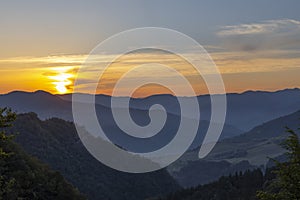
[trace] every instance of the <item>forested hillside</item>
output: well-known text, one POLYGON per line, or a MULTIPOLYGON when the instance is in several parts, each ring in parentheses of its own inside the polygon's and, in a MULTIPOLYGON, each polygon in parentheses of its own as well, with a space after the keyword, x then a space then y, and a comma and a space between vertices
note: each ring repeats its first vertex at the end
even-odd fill
POLYGON ((170 176, 166 170, 162 170, 154 173, 138 174, 134 174, 122 173, 105 166, 90 155, 81 142, 77 134, 74 123, 55 118, 44 121, 40 120, 35 113, 18 115, 13 127, 8 130, 17 134, 15 141, 23 147, 25 151, 47 163, 54 169, 58 171, 70 182, 91 200, 103 199, 120 200, 118 199, 138 200, 161 194, 166 194, 180 189, 175 180, 170 176))
POLYGON ((60 173, 52 170, 45 164, 27 154, 16 144, 12 141, 13 137, 8 137, 2 128, 8 127, 16 116, 8 110, 0 109, 0 199, 7 200, 21 199, 28 200, 47 199, 51 200, 75 199, 85 199, 83 195, 80 194, 78 190, 74 188, 71 184, 67 183, 60 173))

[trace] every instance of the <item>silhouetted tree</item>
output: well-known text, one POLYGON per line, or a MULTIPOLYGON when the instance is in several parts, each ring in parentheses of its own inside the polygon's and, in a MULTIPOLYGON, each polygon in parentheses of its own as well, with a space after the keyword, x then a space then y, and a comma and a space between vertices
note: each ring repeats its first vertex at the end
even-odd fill
POLYGON ((297 134, 292 130, 287 128, 287 132, 291 135, 284 141, 283 146, 287 151, 287 155, 289 159, 288 162, 281 163, 275 160, 274 161, 276 165, 276 170, 273 172, 276 174, 276 178, 266 187, 264 191, 258 191, 257 197, 262 200, 300 200, 300 147, 299 138, 297 134))
POLYGON ((10 109, 4 108, 0 108, 0 199, 2 199, 2 196, 6 193, 12 191, 12 189, 15 184, 15 179, 4 175, 4 171, 7 169, 4 159, 10 156, 12 153, 6 150, 8 143, 12 137, 13 136, 8 136, 6 135, 4 130, 2 129, 12 126, 12 122, 16 119, 16 114, 11 111, 10 109))
POLYGON ((0 108, 0 157, 4 157, 9 156, 9 153, 4 151, 3 146, 4 148, 7 144, 7 140, 8 142, 12 137, 13 136, 8 136, 6 135, 4 130, 2 129, 12 126, 12 122, 15 121, 16 117, 16 114, 11 111, 11 109, 5 108, 0 108))

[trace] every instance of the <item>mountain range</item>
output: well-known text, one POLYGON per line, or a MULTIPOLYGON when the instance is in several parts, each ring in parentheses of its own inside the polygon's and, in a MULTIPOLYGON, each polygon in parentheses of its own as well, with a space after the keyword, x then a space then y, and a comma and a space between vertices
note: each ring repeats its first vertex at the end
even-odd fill
MULTIPOLYGON (((155 104, 161 104, 167 112, 168 118, 165 126, 156 137, 149 138, 141 144, 140 140, 129 136, 122 131, 116 124, 112 115, 110 102, 112 98, 120 99, 129 97, 113 97, 102 95, 96 95, 95 98, 96 105, 95 106, 98 117, 103 116, 99 121, 104 130, 109 130, 108 138, 116 144, 134 152, 146 152, 152 150, 158 149, 168 143, 174 136, 178 127, 180 116, 180 108, 176 97, 169 95, 156 95, 145 98, 130 98, 130 112, 131 116, 136 123, 140 125, 147 125, 150 121, 148 109, 155 104)), ((227 94, 227 113, 226 120, 223 131, 221 135, 221 139, 230 138, 241 134, 263 123, 281 116, 289 114, 300 109, 300 89, 287 89, 281 91, 273 92, 251 91, 239 94, 227 94)), ((73 121, 72 110, 72 95, 55 95, 42 91, 37 91, 32 93, 16 91, 6 94, 0 96, 0 107, 9 107, 18 113, 36 112, 40 119, 47 119, 55 117, 69 121, 73 121)), ((200 124, 196 138, 190 149, 197 148, 201 143, 207 130, 209 124, 211 112, 210 95, 197 96, 200 107, 201 115, 200 124)), ((195 111, 191 109, 189 112, 188 120, 192 120, 195 115, 195 111)), ((116 108, 121 112, 125 111, 127 108, 121 107, 116 108)), ((188 101, 190 97, 180 97, 184 101, 188 101)), ((87 102, 82 102, 83 107, 87 105, 87 102)), ((84 97, 89 94, 79 94, 84 97)), ((93 132, 93 130, 88 131, 93 132)))

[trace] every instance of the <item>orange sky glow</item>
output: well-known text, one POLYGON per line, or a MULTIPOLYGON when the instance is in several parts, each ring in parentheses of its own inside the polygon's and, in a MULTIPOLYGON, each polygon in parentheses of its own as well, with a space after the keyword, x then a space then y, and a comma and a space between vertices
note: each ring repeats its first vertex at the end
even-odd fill
MULTIPOLYGON (((212 52, 211 55, 222 75, 227 93, 238 92, 242 92, 248 90, 268 90, 272 91, 287 88, 300 87, 300 82, 299 78, 300 70, 300 56, 286 57, 289 53, 298 54, 300 52, 276 51, 253 52, 212 52)), ((56 94, 72 93, 75 78, 78 69, 87 57, 87 55, 57 55, 59 56, 37 57, 20 57, 0 59, 1 86, 0 93, 7 93, 16 90, 28 91, 43 90, 56 94)), ((189 63, 175 55, 168 54, 142 53, 123 56, 118 62, 113 62, 107 70, 106 70, 98 87, 97 93, 106 94, 111 95, 115 83, 124 73, 134 66, 140 65, 146 63, 159 63, 170 66, 175 69, 188 79, 197 95, 208 93, 206 86, 201 77, 193 68, 189 63)), ((148 96, 154 94, 171 93, 168 89, 154 85, 148 85, 137 90, 134 95, 138 97, 148 96)), ((165 76, 170 78, 171 74, 161 74, 159 70, 155 72, 138 73, 135 77, 149 79, 154 76, 165 76)), ((190 95, 185 93, 185 89, 181 88, 181 96, 190 95)), ((91 76, 86 78, 94 78, 96 75, 91 72, 91 76)), ((82 92, 91 93, 88 88, 82 92)), ((180 88, 180 84, 176 86, 180 88)))
MULTIPOLYGON (((84 93, 93 93, 89 84, 98 84, 95 80, 99 78, 95 70, 78 77, 77 73, 87 58, 89 53, 102 42, 120 33, 134 28, 151 27, 158 27, 174 30, 188 36, 205 48, 213 59, 222 76, 227 93, 239 93, 249 90, 255 90, 274 91, 289 88, 300 88, 300 16, 299 11, 300 1, 275 1, 270 7, 270 2, 257 0, 251 1, 173 1, 92 1, 47 1, 43 2, 31 0, 25 1, 2 1, 0 8, 0 94, 5 94, 15 90, 32 92, 38 90, 42 90, 55 94, 65 94, 74 92, 74 81, 78 78, 86 80, 86 84, 75 88, 84 93)), ((166 53, 141 51, 124 55, 107 69, 97 87, 97 93, 111 95, 118 79, 133 68, 144 64, 157 63, 173 68, 188 80, 197 95, 209 93, 202 78, 189 63, 177 56, 166 53)), ((138 79, 149 80, 159 77, 172 80, 176 74, 158 69, 147 68, 138 70, 131 74, 128 84, 138 79)), ((138 89, 132 96, 140 97, 171 92, 167 88, 153 84, 138 89)), ((105 49, 107 55, 100 60, 95 59, 99 62, 107 62, 114 52, 109 50, 119 51, 121 43, 117 43, 109 48, 105 49)), ((174 46, 188 54, 196 53, 194 47, 183 47, 179 40, 174 40, 174 46)), ((173 86, 179 89, 179 96, 189 96, 187 89, 174 80, 173 86)), ((125 85, 121 85, 120 92, 125 95, 130 88, 125 85)), ((202 74, 211 74, 210 70, 206 69, 202 74)), ((194 54, 195 59, 201 59, 194 54)), ((158 45, 165 46, 158 41, 158 45)))

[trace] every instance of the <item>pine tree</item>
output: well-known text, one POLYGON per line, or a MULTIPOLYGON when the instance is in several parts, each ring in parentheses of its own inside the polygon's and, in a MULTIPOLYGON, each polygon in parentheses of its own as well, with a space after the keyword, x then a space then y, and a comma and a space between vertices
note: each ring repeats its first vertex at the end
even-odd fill
POLYGON ((0 158, 2 158, 8 156, 9 156, 9 152, 5 152, 3 148, 5 147, 7 143, 11 138, 13 136, 7 136, 5 133, 4 128, 10 127, 12 126, 12 122, 15 121, 16 117, 16 114, 11 111, 11 109, 5 108, 0 108, 0 158))
POLYGON ((283 146, 287 151, 287 155, 290 161, 282 163, 275 160, 276 168, 275 172, 276 176, 275 180, 263 191, 258 191, 257 197, 262 200, 300 200, 300 147, 299 138, 297 134, 292 130, 287 128, 287 132, 290 134, 283 144, 283 146))

